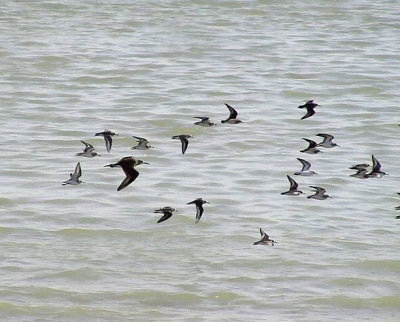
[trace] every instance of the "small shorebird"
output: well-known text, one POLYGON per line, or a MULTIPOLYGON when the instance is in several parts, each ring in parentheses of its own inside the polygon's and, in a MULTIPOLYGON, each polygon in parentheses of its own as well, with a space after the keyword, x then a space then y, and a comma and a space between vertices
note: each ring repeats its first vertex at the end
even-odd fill
POLYGON ((194 138, 190 135, 183 134, 181 135, 176 135, 171 138, 174 139, 179 139, 181 141, 182 145, 182 154, 185 154, 185 152, 188 146, 188 138, 194 138))
POLYGON ((299 151, 304 153, 315 154, 321 152, 319 151, 321 150, 317 149, 317 143, 310 139, 304 138, 302 139, 306 141, 310 144, 309 145, 306 149, 299 151))
POLYGON ((207 201, 202 199, 202 198, 198 198, 186 204, 195 204, 196 206, 196 223, 198 223, 202 216, 204 210, 203 208, 203 204, 208 203, 210 203, 207 201))
POLYGON ((238 113, 237 112, 233 107, 226 103, 225 104, 228 109, 229 109, 230 113, 229 117, 226 120, 222 120, 221 123, 236 124, 243 122, 237 118, 238 113))
POLYGON ((329 134, 319 133, 315 135, 323 138, 323 141, 316 145, 318 146, 326 148, 332 148, 339 145, 331 141, 334 139, 334 136, 333 136, 329 134))
POLYGON ((104 137, 106 146, 107 152, 110 152, 111 151, 112 143, 112 136, 117 135, 117 134, 109 130, 104 130, 106 131, 100 132, 95 134, 95 136, 102 136, 104 137))
POLYGON ((95 148, 90 144, 86 142, 82 141, 81 141, 85 146, 84 151, 79 153, 76 153, 76 156, 81 156, 85 157, 92 158, 96 156, 100 156, 95 150, 95 148))
POLYGON ((360 179, 364 179, 368 178, 364 175, 366 175, 368 171, 367 169, 369 166, 370 165, 365 163, 363 164, 357 164, 349 168, 349 169, 353 169, 358 171, 357 172, 353 174, 349 175, 352 177, 358 178, 360 179))
POLYGON ((299 190, 298 189, 298 185, 296 181, 292 179, 288 174, 287 177, 290 183, 290 187, 288 191, 280 193, 283 195, 289 195, 293 196, 303 194, 303 192, 299 190))
POLYGON ((315 108, 321 105, 317 104, 316 102, 315 104, 313 100, 309 100, 303 105, 298 106, 298 108, 303 109, 301 108, 305 108, 307 109, 307 113, 300 119, 305 119, 310 117, 315 114, 314 108, 315 108))
POLYGON ((302 163, 302 169, 298 172, 294 172, 294 175, 306 176, 310 176, 316 174, 318 174, 317 173, 311 170, 310 171, 311 163, 303 159, 299 158, 296 159, 302 163))
POLYGON ((160 223, 170 218, 176 210, 177 209, 168 206, 158 209, 155 210, 154 213, 163 213, 163 216, 156 222, 159 223, 160 223))
POLYGON ((216 125, 216 124, 210 121, 209 118, 210 117, 193 117, 196 118, 201 119, 201 121, 196 122, 193 124, 205 127, 210 127, 216 125))
POLYGON ((275 242, 276 244, 277 242, 269 238, 269 236, 260 228, 261 239, 260 240, 253 243, 253 245, 257 245, 260 244, 265 245, 269 245, 274 246, 275 242))
POLYGON ((144 150, 146 150, 150 148, 154 148, 152 146, 148 145, 148 140, 144 138, 135 136, 131 136, 134 138, 138 140, 138 142, 137 146, 132 147, 131 149, 144 150))
POLYGON ((69 184, 73 185, 77 185, 83 182, 78 178, 80 178, 82 174, 81 165, 80 167, 80 162, 78 162, 75 168, 74 173, 70 173, 70 179, 67 179, 69 180, 63 182, 62 184, 65 185, 69 184))
POLYGON ((373 177, 379 178, 384 177, 382 176, 387 175, 385 172, 381 171, 381 165, 374 155, 372 155, 372 163, 373 161, 372 169, 369 173, 365 174, 365 178, 375 178, 373 177))
POLYGON ((315 186, 308 186, 316 191, 314 195, 307 196, 307 198, 315 199, 319 200, 323 200, 331 197, 325 193, 327 191, 324 188, 315 186))
POLYGON ((117 190, 118 191, 122 190, 130 184, 138 177, 139 173, 135 168, 135 166, 142 164, 148 164, 148 163, 138 159, 131 156, 128 156, 121 159, 116 163, 107 165, 104 167, 111 167, 111 168, 115 167, 120 166, 124 172, 126 176, 126 177, 121 183, 117 190))

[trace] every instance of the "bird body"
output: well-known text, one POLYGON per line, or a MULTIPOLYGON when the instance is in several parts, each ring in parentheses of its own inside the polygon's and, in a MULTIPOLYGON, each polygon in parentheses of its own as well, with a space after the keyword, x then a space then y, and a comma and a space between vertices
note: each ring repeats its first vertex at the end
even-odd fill
POLYGON ((144 138, 135 136, 131 136, 134 138, 138 140, 138 142, 137 146, 132 147, 131 149, 144 150, 148 150, 146 149, 154 148, 152 146, 148 145, 148 140, 144 138))
POLYGON ((216 125, 216 124, 210 121, 209 118, 210 117, 193 117, 196 118, 201 119, 201 121, 196 122, 193 124, 205 127, 210 127, 216 125))
POLYGON ((365 178, 380 178, 388 174, 382 171, 381 170, 381 165, 374 155, 372 155, 372 163, 373 161, 372 169, 369 173, 365 174, 365 178))
POLYGON ((148 164, 148 163, 138 159, 131 156, 128 156, 121 159, 116 163, 107 165, 104 167, 111 167, 111 168, 115 167, 120 166, 124 172, 126 176, 126 177, 121 183, 117 190, 118 191, 122 190, 130 184, 138 177, 139 173, 135 168, 135 166, 142 164, 148 164))
POLYGON ((109 130, 104 130, 106 131, 100 132, 95 134, 95 136, 102 136, 104 137, 106 146, 107 152, 110 152, 111 151, 112 143, 112 136, 117 135, 117 134, 109 130))
POLYGON ((73 185, 77 185, 83 182, 83 181, 80 180, 80 178, 82 174, 81 165, 80 167, 80 162, 78 162, 75 168, 74 173, 70 173, 70 178, 66 181, 65 181, 61 184, 65 185, 69 184, 73 185))
POLYGON ((318 146, 326 148, 332 148, 339 145, 333 142, 334 136, 333 136, 329 134, 319 133, 315 135, 323 138, 323 141, 316 145, 318 146))
POLYGON ((176 210, 177 209, 167 206, 166 207, 160 208, 155 210, 154 213, 163 213, 163 216, 156 222, 159 223, 160 223, 170 218, 176 210))
POLYGON ((182 135, 178 135, 172 136, 172 139, 179 139, 181 141, 182 147, 182 154, 185 154, 186 150, 187 150, 188 144, 189 143, 188 138, 192 138, 192 136, 191 135, 183 134, 182 135))
POLYGON ((243 122, 237 118, 238 113, 237 112, 233 107, 226 103, 225 104, 226 106, 229 110, 230 114, 228 118, 226 120, 222 120, 221 123, 236 124, 243 122))
POLYGON ((95 150, 95 148, 90 144, 86 142, 82 141, 81 141, 85 146, 84 151, 79 153, 76 153, 76 156, 81 156, 85 157, 92 158, 96 156, 100 156, 95 150))
POLYGON ((306 149, 301 150, 300 152, 304 153, 315 154, 320 152, 320 151, 317 147, 317 143, 310 139, 304 138, 302 139, 306 141, 310 144, 309 145, 306 149))
POLYGON ((303 192, 299 190, 298 189, 298 185, 296 181, 292 179, 289 175, 287 175, 288 181, 289 179, 290 186, 289 190, 280 194, 285 195, 289 195, 293 196, 303 194, 303 192))
POLYGON ((315 114, 314 108, 315 108, 321 105, 317 104, 316 102, 315 104, 313 100, 309 100, 303 105, 298 106, 298 108, 303 109, 301 108, 305 108, 307 109, 307 113, 300 119, 305 119, 310 117, 315 114))
POLYGON ((265 245, 269 245, 274 246, 275 242, 276 244, 277 242, 269 238, 269 236, 260 228, 261 239, 260 240, 253 243, 253 245, 259 245, 257 244, 265 245))
POLYGON ((310 176, 316 174, 318 174, 317 173, 309 169, 311 168, 311 163, 303 159, 299 158, 296 159, 302 163, 302 167, 301 171, 297 172, 294 173, 294 175, 306 176, 310 176))
POLYGON ((325 193, 327 191, 324 188, 315 186, 310 186, 311 188, 315 190, 315 194, 313 195, 306 197, 310 199, 323 200, 331 197, 325 193))
POLYGON ((196 206, 196 222, 197 224, 200 220, 204 210, 203 208, 203 204, 208 203, 210 203, 207 201, 202 199, 202 198, 198 198, 186 204, 195 204, 196 206))

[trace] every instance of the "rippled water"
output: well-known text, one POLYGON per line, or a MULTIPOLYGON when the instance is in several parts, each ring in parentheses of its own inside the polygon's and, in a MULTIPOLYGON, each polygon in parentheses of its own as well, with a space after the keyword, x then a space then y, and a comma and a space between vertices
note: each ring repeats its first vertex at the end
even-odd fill
POLYGON ((400 304, 400 241, 396 207, 399 203, 399 110, 400 78, 399 7, 397 1, 315 1, 311 2, 275 1, 54 1, 4 1, 0 15, 1 126, 3 131, 0 170, 2 180, 0 200, 0 317, 5 320, 188 320, 317 321, 330 319, 397 321, 400 304), (123 177, 122 170, 103 167, 131 153, 150 164, 137 167, 141 174, 133 184, 119 192, 115 191, 123 177), (370 161, 373 153, 389 175, 379 179, 359 180, 350 176, 349 166, 370 161), (297 157, 308 159, 319 176, 295 178, 306 195, 290 197, 279 194, 289 188, 286 176, 301 169, 297 157), (332 133, 340 146, 312 156, 298 152, 306 147, 303 137, 314 139, 317 132, 332 133), (84 183, 78 186, 61 186, 80 160, 84 183), (310 185, 324 186, 333 198, 322 201, 307 199, 310 185), (296 107, 311 98, 321 104, 314 116, 301 121, 304 111, 296 107), (103 138, 93 136, 107 127, 117 132, 111 153, 106 152, 103 138), (87 159, 74 156, 83 149, 80 139, 93 144, 102 157, 87 159), (168 205, 179 209, 167 222, 159 224, 154 209, 168 205), (185 204, 198 197, 208 200, 202 220, 195 225, 195 206, 185 204), (254 246, 261 226, 278 243, 273 247, 254 246), (146 137, 155 148, 144 152, 129 150, 135 143, 132 135, 146 137), (220 124, 228 116, 225 101, 238 109, 241 125, 220 124), (170 136, 184 133, 194 136, 185 155, 180 154, 180 143, 170 136), (208 116, 219 125, 205 129, 194 125, 194 116, 208 116))

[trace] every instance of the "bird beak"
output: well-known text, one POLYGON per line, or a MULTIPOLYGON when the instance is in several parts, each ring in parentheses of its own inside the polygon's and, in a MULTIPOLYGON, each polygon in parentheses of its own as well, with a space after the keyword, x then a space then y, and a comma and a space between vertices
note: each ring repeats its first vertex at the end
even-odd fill
POLYGON ((143 164, 148 164, 150 163, 146 162, 142 161, 143 164))

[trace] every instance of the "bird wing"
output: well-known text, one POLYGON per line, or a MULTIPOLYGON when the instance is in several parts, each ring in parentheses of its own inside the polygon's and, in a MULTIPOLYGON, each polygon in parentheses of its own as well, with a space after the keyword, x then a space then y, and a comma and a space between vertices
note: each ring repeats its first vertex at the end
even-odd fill
POLYGON ((120 185, 117 189, 118 192, 130 184, 136 179, 139 174, 139 172, 135 169, 133 167, 127 168, 129 167, 122 167, 123 170, 126 175, 126 178, 122 181, 120 185))
POLYGON ((298 187, 298 185, 296 181, 292 179, 288 174, 287 177, 290 183, 290 190, 296 190, 298 187))
POLYGON ((181 136, 180 139, 182 143, 182 154, 184 154, 187 149, 188 145, 188 139, 184 137, 181 136))
POLYGON ((315 135, 318 136, 323 137, 326 141, 330 141, 334 139, 334 136, 329 134, 319 133, 315 135))
POLYGON ((317 146, 317 143, 314 141, 310 139, 304 138, 303 139, 309 143, 309 147, 307 148, 313 148, 317 146))
POLYGON ((105 142, 106 146, 107 152, 110 152, 112 145, 112 139, 110 135, 104 135, 105 142))
POLYGON ((229 109, 230 113, 230 115, 228 119, 234 119, 236 118, 238 114, 236 110, 231 106, 229 104, 225 103, 226 107, 229 109))
POLYGON ((73 176, 77 179, 81 177, 82 173, 81 169, 80 162, 78 162, 75 168, 75 170, 73 176))
POLYGON ((202 204, 200 203, 201 204, 196 204, 196 223, 200 220, 204 210, 202 204))
POLYGON ((326 192, 326 190, 324 188, 315 186, 308 186, 311 187, 313 189, 315 189, 317 193, 323 192, 322 193, 326 192))
POLYGON ((307 113, 300 119, 305 119, 310 117, 315 114, 315 110, 314 112, 313 108, 307 108, 307 113))
POLYGON ((94 147, 90 144, 86 142, 81 140, 81 141, 85 146, 86 147, 85 150, 88 148, 92 148, 94 147))
POLYGON ((173 215, 172 212, 166 211, 165 211, 163 216, 156 222, 159 223, 160 223, 168 219, 173 215))
POLYGON ((381 167, 381 165, 379 161, 378 161, 374 155, 372 155, 373 167, 372 172, 379 172, 381 167))
POLYGON ((302 167, 303 166, 301 171, 306 171, 310 169, 311 165, 309 162, 303 159, 299 158, 297 158, 299 162, 300 161, 302 163, 302 167))

